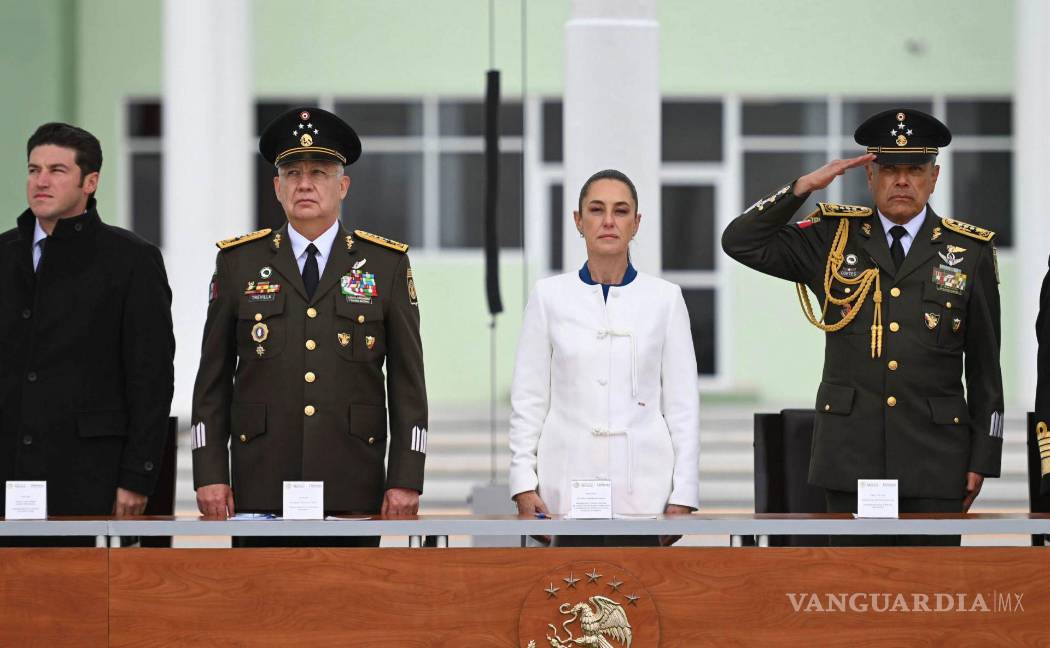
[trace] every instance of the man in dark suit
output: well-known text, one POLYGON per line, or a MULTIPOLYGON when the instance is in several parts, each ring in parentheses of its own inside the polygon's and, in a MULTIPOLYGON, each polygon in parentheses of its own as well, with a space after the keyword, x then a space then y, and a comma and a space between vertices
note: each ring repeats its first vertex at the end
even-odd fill
MULTIPOLYGON (((874 115, 856 130, 855 141, 867 147, 867 154, 848 160, 833 161, 761 200, 732 222, 723 235, 723 248, 731 257, 756 270, 796 282, 807 318, 827 333, 823 380, 818 390, 809 481, 825 489, 829 512, 856 512, 857 479, 898 479, 900 512, 963 512, 969 509, 986 478, 999 476, 1003 433, 1003 399, 1000 363, 1000 309, 993 232, 934 214, 927 202, 938 180, 937 152, 951 140, 949 130, 933 116, 903 108, 874 115), (788 223, 812 192, 828 186, 839 174, 865 165, 875 208, 823 204, 805 220, 788 223), (820 316, 813 314, 806 288, 824 302, 820 316)), ((959 536, 862 538, 863 543, 959 544, 959 536)))
MULTIPOLYGON (((325 513, 381 513, 385 515, 415 515, 422 487, 427 438, 427 407, 417 301, 406 245, 361 231, 349 232, 339 223, 340 205, 351 183, 343 168, 358 159, 362 148, 355 132, 337 116, 316 108, 298 108, 277 118, 261 135, 260 152, 276 168, 275 191, 289 222, 275 232, 265 230, 220 242, 194 396, 193 417, 194 478, 199 508, 205 516, 224 516, 239 512, 281 512, 283 481, 323 481, 325 513), (389 465, 383 466, 389 440, 389 465)), ((237 541, 240 546, 303 545, 365 546, 378 544, 378 538, 245 538, 237 541)))
POLYGON ((130 232, 101 222, 94 203, 102 157, 99 141, 88 132, 69 124, 53 123, 42 125, 28 141, 27 210, 19 216, 16 227, 0 236, 0 480, 47 480, 48 515, 140 515, 157 482, 173 390, 174 341, 170 309, 171 295, 160 250, 130 232))

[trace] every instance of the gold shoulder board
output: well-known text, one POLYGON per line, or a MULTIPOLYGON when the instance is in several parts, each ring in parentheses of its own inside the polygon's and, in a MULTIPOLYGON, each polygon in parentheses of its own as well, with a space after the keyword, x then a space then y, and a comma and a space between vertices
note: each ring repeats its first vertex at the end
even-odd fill
POLYGON ((995 232, 976 226, 946 217, 942 217, 941 221, 946 228, 963 235, 986 242, 990 241, 995 236, 995 232))
POLYGON ((236 237, 234 237, 218 241, 216 245, 219 249, 223 250, 235 247, 242 244, 268 236, 273 229, 267 228, 236 237))
POLYGON ((818 203, 818 208, 822 216, 827 217, 866 217, 872 214, 871 208, 863 206, 838 204, 834 203, 818 203))
POLYGON ((355 230, 354 234, 359 238, 381 246, 389 248, 399 252, 404 253, 408 251, 410 245, 392 240, 385 237, 360 230, 355 230))

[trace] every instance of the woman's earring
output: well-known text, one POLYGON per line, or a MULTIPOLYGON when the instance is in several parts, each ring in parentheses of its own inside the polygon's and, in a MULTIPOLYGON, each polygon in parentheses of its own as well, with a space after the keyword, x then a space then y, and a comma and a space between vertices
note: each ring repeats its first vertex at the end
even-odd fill
POLYGON ((582 232, 582 230, 578 230, 578 231, 580 238, 584 238, 584 236, 582 232))

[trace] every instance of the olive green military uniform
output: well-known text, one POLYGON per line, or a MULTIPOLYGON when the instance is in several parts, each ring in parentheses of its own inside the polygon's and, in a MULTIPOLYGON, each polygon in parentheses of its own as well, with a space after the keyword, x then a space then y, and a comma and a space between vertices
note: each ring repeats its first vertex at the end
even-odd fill
POLYGON ((231 483, 238 511, 281 511, 283 480, 324 481, 324 505, 327 512, 379 512, 385 489, 406 488, 422 492, 427 431, 427 407, 417 301, 406 245, 360 231, 350 233, 340 228, 313 298, 308 300, 301 275, 286 235, 287 225, 275 232, 265 230, 220 243, 194 393, 192 438, 195 488, 215 483, 231 483), (389 444, 389 464, 383 466, 389 444))
POLYGON ((827 331, 823 376, 815 397, 816 417, 809 476, 811 483, 835 491, 856 491, 858 478, 898 478, 900 497, 962 500, 966 493, 966 474, 970 471, 993 477, 1000 475, 1003 399, 1000 363, 1000 303, 992 232, 937 216, 930 209, 900 268, 895 269, 880 219, 870 208, 826 204, 806 220, 788 224, 806 199, 794 196, 791 184, 759 202, 733 221, 723 234, 723 248, 732 258, 760 272, 803 284, 822 302, 831 294, 823 324, 827 331), (831 255, 836 238, 841 250, 831 255))

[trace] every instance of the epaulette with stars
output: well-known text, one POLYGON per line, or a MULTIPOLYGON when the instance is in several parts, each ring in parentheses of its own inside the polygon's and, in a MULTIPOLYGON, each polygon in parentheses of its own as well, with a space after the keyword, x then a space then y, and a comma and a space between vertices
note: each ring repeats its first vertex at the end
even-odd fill
POLYGON ((216 242, 216 246, 221 250, 226 250, 241 245, 245 243, 263 238, 269 235, 272 231, 271 227, 260 230, 239 236, 225 239, 216 242))
POLYGON ((396 251, 402 253, 407 252, 409 248, 408 244, 403 243, 361 230, 355 230, 354 233, 358 238, 396 251))
POLYGON ((995 232, 983 228, 946 217, 942 217, 941 221, 944 227, 950 230, 968 237, 985 242, 990 242, 995 235, 995 232))

